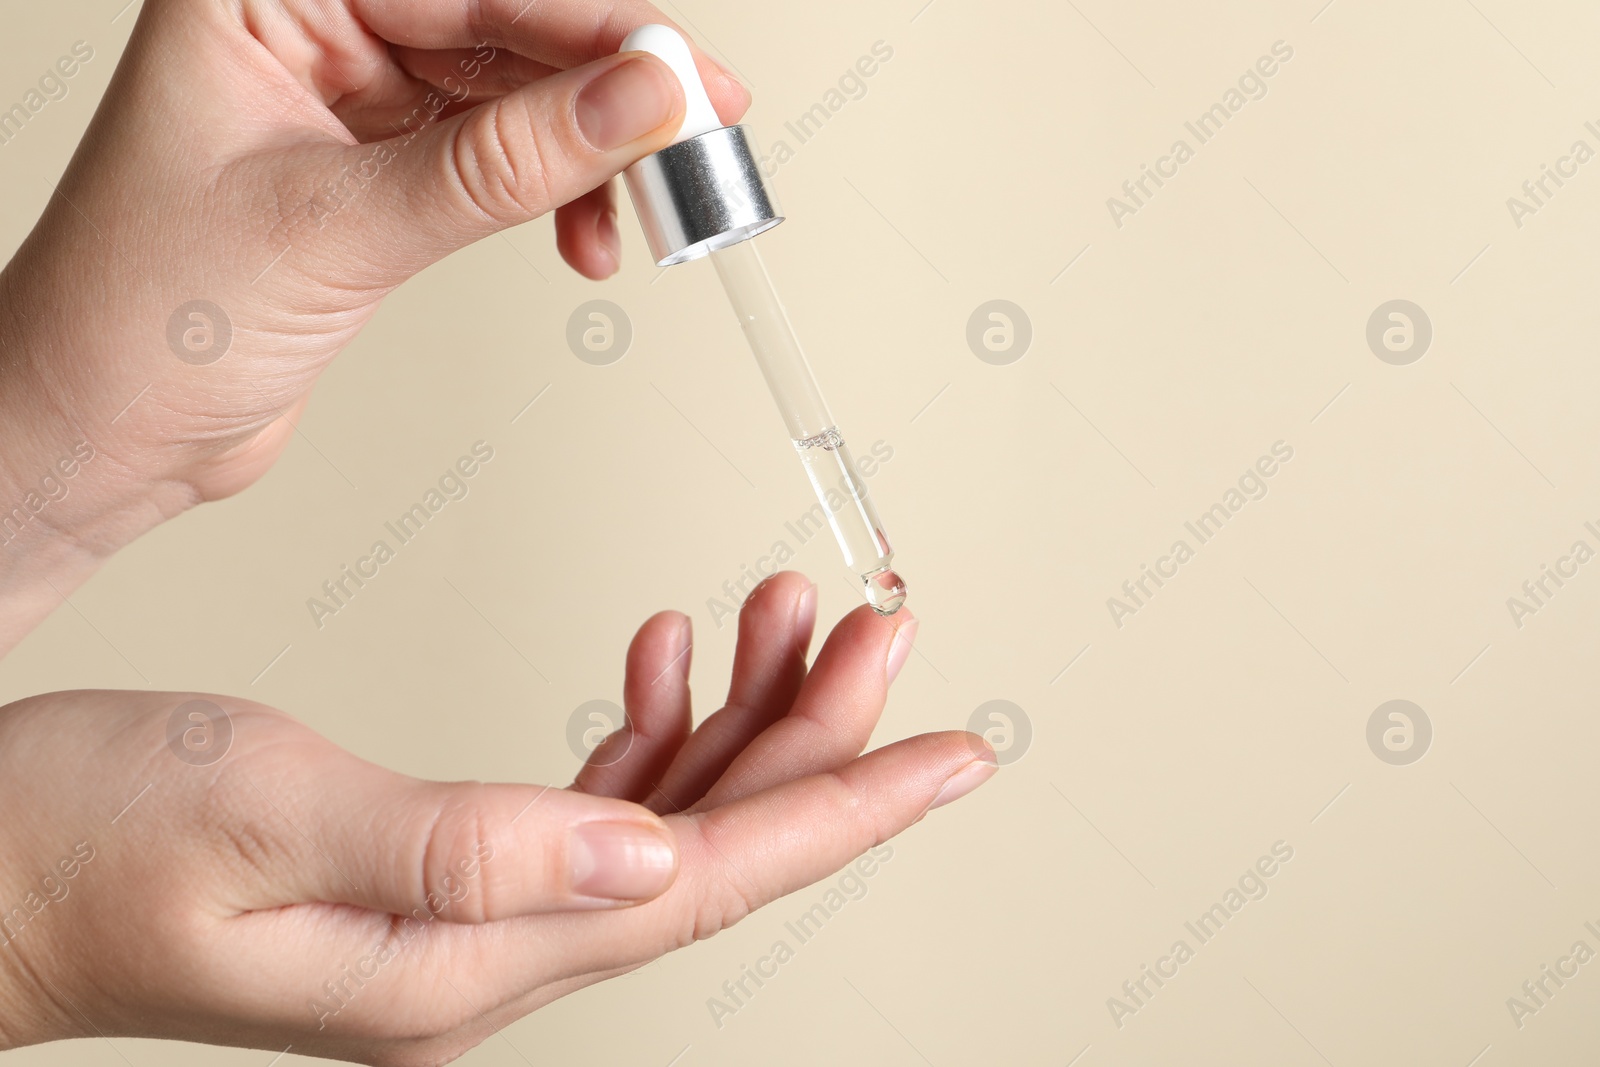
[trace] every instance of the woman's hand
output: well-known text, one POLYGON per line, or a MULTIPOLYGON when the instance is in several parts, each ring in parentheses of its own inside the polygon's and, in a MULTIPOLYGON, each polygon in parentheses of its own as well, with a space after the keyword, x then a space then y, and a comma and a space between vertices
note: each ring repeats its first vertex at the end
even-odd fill
POLYGON ((27 699, 0 712, 0 810, 37 813, 0 825, 0 1037, 11 1046, 69 1036, 130 1035, 195 1040, 390 1064, 442 1064, 549 1001, 721 931, 760 906, 827 876, 993 774, 993 754, 973 734, 923 734, 861 756, 916 625, 905 611, 888 621, 861 607, 837 625, 809 672, 805 660, 815 615, 815 589, 794 573, 766 581, 744 607, 728 704, 693 730, 689 702, 690 620, 664 612, 643 625, 628 652, 624 688, 628 724, 595 752, 572 788, 419 782, 361 761, 279 712, 240 700, 184 694, 73 692, 27 699))
MULTIPOLYGON (((105 558, 149 527, 198 501, 230 495, 257 479, 279 455, 319 373, 368 321, 384 296, 430 263, 478 239, 554 211, 559 250, 581 274, 602 279, 620 265, 612 176, 674 137, 685 109, 681 88, 665 64, 643 53, 613 55, 628 31, 666 18, 645 0, 149 0, 92 125, 34 232, 0 277, 0 420, 9 437, 0 483, 0 589, 14 609, 0 640, 1 652, 105 558), (42 478, 63 484, 59 461, 86 448, 94 457, 58 503, 42 478)), ((736 121, 750 99, 737 82, 697 51, 702 76, 724 121, 736 121)))

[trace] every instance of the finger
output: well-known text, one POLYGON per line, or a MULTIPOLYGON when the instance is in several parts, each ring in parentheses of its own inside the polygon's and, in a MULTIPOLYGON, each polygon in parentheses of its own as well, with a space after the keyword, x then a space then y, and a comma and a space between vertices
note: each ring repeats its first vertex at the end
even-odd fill
POLYGON ((347 904, 400 916, 433 917, 452 923, 482 923, 544 912, 622 907, 651 899, 669 887, 677 871, 673 835, 655 815, 630 802, 547 787, 426 782, 407 778, 348 757, 348 765, 309 773, 291 750, 259 757, 236 792, 236 803, 217 827, 222 840, 267 877, 244 882, 240 911, 310 902, 347 904))
MULTIPOLYGON (((485 44, 513 52, 558 69, 568 69, 617 52, 628 33, 647 24, 675 25, 653 5, 642 0, 587 0, 581 3, 552 3, 530 0, 356 0, 351 7, 364 26, 389 41, 421 49, 472 49, 485 44)), ((690 45, 707 91, 724 122, 735 122, 749 106, 750 96, 741 84, 684 34, 690 45)))
POLYGON ((533 219, 600 186, 637 159, 664 146, 681 126, 684 109, 682 89, 669 67, 651 55, 632 52, 553 75, 434 125, 406 126, 413 132, 382 145, 346 148, 356 170, 373 151, 387 150, 376 165, 389 171, 384 181, 371 180, 356 210, 339 211, 323 224, 325 247, 338 250, 349 282, 377 289, 397 285, 425 265, 490 234, 533 219))
POLYGON ((412 78, 456 99, 465 99, 476 102, 501 96, 554 73, 559 69, 504 49, 481 48, 423 49, 396 45, 391 47, 391 53, 397 65, 412 78))
POLYGON ((660 795, 646 802, 654 810, 665 813, 688 809, 698 802, 747 746, 767 728, 786 714, 806 677, 806 657, 816 617, 816 588, 801 574, 784 571, 760 583, 741 607, 731 686, 727 704, 698 727, 660 783, 660 795))
POLYGON ((618 228, 615 183, 608 181, 585 195, 559 208, 556 213, 555 225, 558 250, 565 261, 582 275, 593 280, 602 280, 615 274, 620 267, 622 251, 620 233, 618 228))
MULTIPOLYGON (((837 872, 855 858, 892 838, 932 809, 959 799, 991 777, 998 768, 982 739, 963 731, 917 736, 874 751, 833 772, 791 782, 707 812, 667 818, 677 835, 682 863, 677 884, 662 897, 642 907, 604 915, 571 915, 558 922, 534 920, 512 926, 513 936, 537 943, 544 958, 566 960, 566 978, 589 971, 634 964, 728 928, 753 910, 837 872)), ((513 984, 527 977, 526 965, 512 960, 495 963, 503 981, 513 984)))
POLYGON ((908 656, 918 622, 906 608, 885 619, 863 604, 834 628, 803 684, 788 715, 774 723, 744 749, 699 803, 699 807, 715 806, 802 776, 825 772, 851 761, 865 748, 885 706, 888 687, 908 656))
POLYGON ((405 91, 380 95, 370 92, 336 101, 330 108, 363 144, 390 138, 421 128, 434 119, 446 120, 552 74, 557 69, 506 50, 490 48, 429 50, 392 47, 393 70, 405 77, 390 79, 405 84, 405 91))
POLYGON ((785 713, 800 689, 806 674, 806 657, 816 622, 817 588, 802 573, 782 572, 762 582, 741 607, 738 639, 727 704, 754 712, 751 725, 764 719, 770 722, 785 713))
MULTIPOLYGON (((291 77, 322 102, 359 141, 392 136, 393 116, 414 106, 426 88, 393 60, 390 45, 343 11, 323 11, 315 18, 298 18, 286 3, 254 4, 252 12, 234 11, 234 17, 245 16, 248 25, 240 27, 278 62, 277 75, 291 77)), ((165 11, 156 16, 204 23, 204 13, 165 11)), ((294 108, 285 101, 278 117, 287 118, 294 108)), ((226 90, 216 95, 220 100, 234 95, 226 90)))
POLYGON ((641 801, 649 795, 689 735, 692 723, 688 679, 692 648, 692 626, 688 617, 676 612, 663 612, 646 621, 633 640, 628 651, 624 688, 626 723, 597 747, 577 777, 574 788, 589 794, 641 801))

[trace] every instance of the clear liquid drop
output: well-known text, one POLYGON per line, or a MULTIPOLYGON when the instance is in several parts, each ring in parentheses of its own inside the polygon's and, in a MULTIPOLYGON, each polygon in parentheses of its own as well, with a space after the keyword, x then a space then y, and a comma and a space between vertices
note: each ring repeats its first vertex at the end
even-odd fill
POLYGON ((907 593, 905 582, 891 569, 886 568, 863 576, 865 596, 869 604, 878 615, 886 617, 894 614, 904 605, 907 593))

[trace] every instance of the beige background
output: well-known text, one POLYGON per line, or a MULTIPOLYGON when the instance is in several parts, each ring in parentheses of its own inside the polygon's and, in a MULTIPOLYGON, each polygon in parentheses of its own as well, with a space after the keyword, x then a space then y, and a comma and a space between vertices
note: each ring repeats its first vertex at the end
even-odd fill
MULTIPOLYGON (((1600 563, 1592 564, 1518 630, 1504 602, 1600 519, 1594 350, 1600 163, 1590 164, 1519 230, 1505 201, 1600 119, 1593 5, 1489 0, 1178 3, 686 2, 666 8, 752 83, 756 137, 769 146, 879 39, 895 55, 775 179, 791 219, 762 245, 840 423, 856 442, 888 441, 895 456, 872 481, 924 627, 877 738, 962 726, 983 701, 1012 700, 1032 722, 1032 748, 976 796, 914 828, 857 900, 719 1031, 705 1003, 822 894, 806 889, 715 940, 541 1010, 467 1056, 466 1064, 1152 1064, 1563 1064, 1587 1061, 1600 1005, 1600 964, 1591 964, 1519 1031, 1505 1000, 1600 921, 1594 643, 1600 563), (1121 630, 1104 603, 1280 439, 1295 458, 1121 630), (1280 39, 1295 56, 1136 216, 1115 227, 1105 202, 1280 39), (1105 1004, 1279 839, 1295 858, 1121 1030, 1105 1004), (1399 297, 1425 308, 1436 336, 1420 362, 1389 366, 1364 341, 1373 309, 1399 297), (1379 703, 1416 701, 1435 729, 1425 759, 1391 767, 1367 748, 1365 724, 1379 703), (997 297, 1025 308, 1035 337, 1021 361, 993 367, 967 347, 968 316, 997 297)), ((721 695, 734 627, 716 628, 706 603, 810 504, 779 424, 706 263, 656 274, 626 216, 627 270, 597 287, 561 266, 547 219, 455 257, 409 285, 326 376, 296 442, 271 476, 243 497, 184 516, 124 553, 0 667, 0 696, 82 686, 190 688, 245 694, 286 708, 360 754, 419 776, 567 781, 575 765, 563 732, 579 703, 620 697, 620 656, 637 622, 669 605, 696 617, 698 691, 721 695), (400 558, 319 632, 304 603, 479 438, 497 457, 400 558), (580 363, 563 342, 568 315, 597 296, 626 308, 636 335, 624 359, 605 368, 580 363)), ((91 114, 137 11, 95 0, 13 9, 0 44, 0 97, 9 102, 79 38, 100 55, 0 156, 4 248, 21 241, 91 114)), ((21 1051, 13 1064, 266 1064, 272 1055, 120 1040, 21 1051)), ((830 543, 813 541, 796 562, 822 582, 825 621, 854 604, 830 543)))

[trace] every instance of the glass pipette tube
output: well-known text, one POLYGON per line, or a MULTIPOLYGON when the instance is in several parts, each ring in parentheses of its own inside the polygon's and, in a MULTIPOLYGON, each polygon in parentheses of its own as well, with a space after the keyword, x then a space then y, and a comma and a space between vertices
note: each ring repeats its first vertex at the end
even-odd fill
POLYGON ((906 587, 892 567, 893 551, 851 452, 827 408, 795 334, 753 240, 745 240, 710 254, 752 351, 788 429, 789 435, 850 572, 855 576, 868 603, 881 615, 892 615, 905 603, 906 587))

